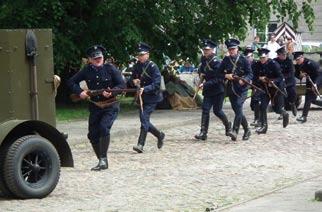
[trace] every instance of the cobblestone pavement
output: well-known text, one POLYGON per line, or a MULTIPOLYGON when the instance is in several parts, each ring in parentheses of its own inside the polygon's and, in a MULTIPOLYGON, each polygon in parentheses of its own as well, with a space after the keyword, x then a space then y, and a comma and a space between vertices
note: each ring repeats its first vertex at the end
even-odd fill
MULTIPOLYGON (((217 118, 212 117, 207 141, 195 141, 192 136, 199 131, 201 110, 179 112, 167 111, 158 111, 153 115, 152 120, 158 126, 162 126, 167 136, 163 150, 158 150, 156 146, 156 139, 149 135, 147 141, 144 154, 137 154, 132 151, 132 146, 136 143, 139 126, 135 115, 129 116, 121 116, 113 128, 114 134, 110 148, 109 157, 110 169, 100 172, 91 172, 90 168, 98 163, 86 139, 86 127, 75 130, 78 126, 86 126, 86 122, 60 123, 59 129, 70 129, 71 146, 75 162, 75 168, 62 168, 60 181, 56 189, 46 198, 38 200, 0 200, 0 211, 136 211, 175 210, 204 211, 208 209, 219 209, 226 206, 251 199, 275 189, 281 188, 315 176, 322 175, 322 149, 321 128, 322 112, 316 110, 311 112, 307 123, 303 124, 296 123, 295 118, 290 116, 290 125, 283 130, 281 121, 277 121, 278 114, 269 113, 269 129, 267 135, 255 135, 254 130, 250 141, 239 141, 232 143, 224 134, 224 128, 217 118), (122 135, 123 131, 118 131, 118 126, 126 124, 128 119, 132 128, 126 136, 122 135)), ((233 116, 229 105, 225 110, 232 121, 233 116)), ((251 112, 247 111, 248 120, 252 120, 251 112)))

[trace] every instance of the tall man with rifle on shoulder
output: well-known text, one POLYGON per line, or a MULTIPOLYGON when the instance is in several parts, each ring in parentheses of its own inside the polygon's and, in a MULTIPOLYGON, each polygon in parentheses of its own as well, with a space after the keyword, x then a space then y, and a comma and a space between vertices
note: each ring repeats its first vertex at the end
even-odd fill
POLYGON ((254 76, 253 80, 255 84, 261 87, 265 92, 260 93, 260 122, 261 126, 256 129, 257 134, 265 134, 268 128, 267 115, 267 108, 270 101, 271 101, 274 111, 279 114, 282 114, 283 120, 283 126, 284 128, 288 125, 289 121, 289 117, 288 113, 284 109, 284 96, 286 95, 284 91, 284 85, 283 76, 280 65, 276 61, 269 58, 268 57, 269 50, 265 48, 258 49, 260 59, 254 66, 254 71, 253 69, 254 76))
POLYGON ((202 46, 203 55, 201 59, 201 65, 198 71, 200 78, 200 82, 197 91, 200 88, 204 88, 202 93, 204 97, 202 105, 201 128, 199 134, 195 135, 195 138, 199 140, 206 140, 208 131, 210 115, 210 110, 212 106, 214 113, 222 122, 225 127, 227 137, 231 132, 231 125, 222 109, 225 95, 224 92, 224 80, 220 78, 218 71, 220 65, 220 61, 218 60, 214 51, 217 45, 212 41, 206 38, 203 42, 202 46))
POLYGON ((253 75, 252 73, 251 66, 244 56, 239 53, 238 50, 240 42, 235 39, 229 39, 225 41, 229 54, 229 56, 225 56, 218 70, 221 76, 222 80, 227 80, 227 94, 229 98, 231 105, 235 115, 232 132, 229 135, 234 142, 237 138, 239 130, 241 124, 244 130, 243 140, 247 140, 250 138, 251 132, 249 128, 248 123, 244 114, 243 113, 243 105, 246 98, 247 98, 248 84, 250 84, 253 75))
POLYGON ((149 59, 150 55, 149 53, 152 48, 147 44, 142 42, 138 44, 137 52, 138 56, 137 55, 138 60, 133 68, 131 77, 127 84, 131 87, 140 87, 140 96, 142 96, 143 102, 139 110, 140 114, 140 123, 141 121, 140 133, 137 145, 133 146, 133 150, 141 154, 146 141, 147 133, 149 132, 156 137, 158 141, 157 144, 158 149, 162 148, 165 136, 165 134, 157 129, 150 121, 150 117, 159 102, 162 101, 162 94, 160 89, 161 79, 161 75, 158 66, 153 62, 149 59))
POLYGON ((321 97, 319 90, 322 86, 322 73, 320 69, 319 64, 314 61, 311 60, 304 57, 304 52, 300 51, 293 53, 294 57, 295 62, 296 60, 295 71, 295 75, 298 79, 302 80, 304 77, 306 80, 306 88, 304 108, 303 109, 302 116, 297 118, 298 122, 303 123, 307 121, 307 117, 310 109, 311 103, 315 104, 319 106, 322 106, 322 102, 321 97), (316 99, 319 97, 319 100, 316 99))
POLYGON ((96 155, 99 160, 98 165, 90 170, 97 171, 108 169, 107 153, 110 142, 110 130, 119 112, 119 103, 115 100, 115 96, 121 91, 115 92, 108 92, 103 89, 115 89, 120 90, 125 88, 125 84, 122 78, 120 71, 110 64, 104 64, 104 57, 103 55, 106 51, 104 47, 100 45, 95 45, 87 49, 86 53, 89 60, 89 64, 85 65, 83 69, 77 73, 68 81, 68 85, 72 92, 74 94, 78 95, 81 99, 89 101, 89 110, 90 112, 88 124, 88 137, 96 155), (82 81, 86 81, 88 89, 93 90, 101 90, 100 94, 91 96, 90 92, 81 89, 79 83, 82 81))

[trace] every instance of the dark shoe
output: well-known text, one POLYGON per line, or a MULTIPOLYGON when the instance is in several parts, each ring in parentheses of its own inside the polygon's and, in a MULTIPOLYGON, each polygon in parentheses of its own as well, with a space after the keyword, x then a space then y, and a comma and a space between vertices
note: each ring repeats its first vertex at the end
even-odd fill
POLYGON ((165 137, 165 134, 157 129, 152 125, 151 125, 149 129, 149 133, 150 131, 158 140, 157 145, 158 149, 161 149, 163 145, 163 141, 165 137))
POLYGON ((251 135, 251 131, 248 129, 246 130, 245 130, 243 135, 242 140, 249 140, 249 139, 251 135))
POLYGON ((139 144, 135 146, 133 146, 133 150, 137 152, 138 153, 143 153, 143 145, 139 144))
POLYGON ((207 133, 206 133, 202 131, 199 133, 200 134, 193 136, 198 140, 206 140, 207 138, 207 133))
POLYGON ((300 122, 301 123, 305 123, 307 121, 307 117, 303 116, 299 117, 296 119, 296 120, 300 122))
POLYGON ((260 120, 256 119, 251 123, 250 122, 250 126, 257 127, 259 126, 259 121, 260 120))
POLYGON ((232 130, 232 123, 231 122, 227 122, 229 123, 225 125, 225 134, 226 136, 230 136, 230 134, 232 130))
POLYGON ((283 115, 283 128, 286 128, 288 126, 289 122, 289 114, 285 112, 283 115))
POLYGON ((229 133, 229 135, 227 136, 231 137, 232 142, 233 141, 236 141, 237 139, 237 133, 238 135, 237 131, 233 130, 229 133))
POLYGON ((276 119, 279 120, 283 120, 283 115, 281 113, 280 116, 276 119))
POLYGON ((160 132, 160 136, 159 134, 157 145, 158 149, 161 149, 164 143, 165 134, 162 132, 160 132))
POLYGON ((259 134, 266 134, 268 128, 267 124, 263 124, 262 126, 256 129, 256 133, 259 134))
POLYGON ((143 147, 145 145, 147 134, 148 132, 143 128, 140 129, 140 134, 138 140, 138 144, 136 145, 141 145, 143 147))
POLYGON ((108 169, 108 163, 107 158, 100 158, 99 161, 98 165, 92 168, 91 170, 94 171, 98 171, 108 169))
POLYGON ((295 104, 293 104, 295 103, 291 104, 291 108, 293 116, 297 116, 297 108, 295 104))
POLYGON ((196 139, 201 140, 205 140, 207 139, 207 135, 209 124, 209 114, 207 113, 202 113, 201 122, 201 127, 200 132, 199 134, 194 136, 196 139))

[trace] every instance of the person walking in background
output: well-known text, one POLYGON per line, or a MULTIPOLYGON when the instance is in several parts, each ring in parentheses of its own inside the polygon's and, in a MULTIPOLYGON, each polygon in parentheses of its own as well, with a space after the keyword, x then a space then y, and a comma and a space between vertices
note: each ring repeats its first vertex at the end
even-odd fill
POLYGON ((129 86, 134 87, 140 87, 140 97, 142 94, 143 104, 139 109, 141 126, 137 145, 133 146, 133 150, 141 154, 146 141, 148 131, 158 139, 157 145, 158 149, 162 148, 165 136, 165 134, 157 129, 150 121, 150 117, 152 113, 155 109, 158 103, 163 100, 162 94, 160 89, 161 83, 161 75, 158 66, 153 62, 149 59, 151 47, 147 44, 142 42, 138 44, 137 52, 138 56, 137 55, 138 61, 134 66, 132 72, 131 78, 129 81, 129 86))
POLYGON ((270 38, 270 42, 269 40, 266 47, 269 51, 268 58, 273 59, 277 57, 277 53, 276 52, 281 46, 276 42, 276 38, 274 33, 272 34, 271 34, 270 38))
POLYGON ((218 69, 220 65, 220 62, 217 58, 214 50, 217 45, 212 41, 206 38, 203 42, 203 55, 201 59, 201 65, 198 70, 201 81, 198 86, 203 88, 203 97, 204 95, 202 106, 201 126, 200 133, 194 136, 197 140, 206 140, 209 126, 210 111, 212 107, 214 113, 222 122, 225 127, 225 133, 227 137, 231 132, 231 125, 222 109, 225 95, 224 92, 224 81, 219 76, 218 69))
POLYGON ((257 52, 257 50, 261 47, 260 42, 260 37, 259 36, 255 36, 254 40, 251 45, 251 50, 252 48, 253 52, 257 52))
POLYGON ((291 107, 292 112, 295 117, 297 114, 297 108, 295 103, 297 98, 296 89, 295 71, 294 67, 293 62, 290 58, 287 57, 287 53, 285 49, 285 46, 282 47, 276 51, 278 56, 278 57, 274 59, 277 63, 278 62, 281 68, 282 73, 284 77, 285 86, 287 94, 287 96, 285 99, 291 107))
POLYGON ((232 132, 229 135, 233 141, 236 141, 240 126, 241 124, 244 130, 243 140, 248 140, 251 134, 246 117, 243 113, 243 105, 247 96, 248 87, 244 81, 240 80, 236 80, 235 76, 240 77, 249 82, 250 82, 253 76, 250 64, 245 57, 238 52, 240 41, 235 39, 229 39, 224 42, 228 50, 229 56, 225 56, 219 68, 219 72, 223 80, 227 80, 227 94, 229 98, 231 105, 235 115, 232 132))
POLYGON ((286 49, 287 55, 292 61, 293 57, 293 53, 295 48, 295 43, 294 43, 292 38, 290 37, 288 37, 287 40, 286 45, 286 49))
POLYGON ((287 127, 289 120, 289 115, 284 109, 284 97, 282 93, 284 89, 284 84, 282 72, 280 66, 276 61, 268 58, 269 49, 264 48, 259 49, 259 54, 260 60, 255 64, 253 72, 254 76, 253 80, 255 84, 260 86, 264 92, 260 93, 260 122, 261 126, 256 129, 257 134, 265 134, 268 128, 267 115, 267 108, 270 101, 271 101, 274 111, 279 114, 282 114, 283 118, 283 128, 287 127))
POLYGON ((301 79, 306 78, 306 86, 305 101, 303 109, 302 116, 297 118, 296 120, 301 123, 305 123, 307 121, 307 117, 310 109, 311 103, 315 104, 319 106, 322 106, 322 100, 317 100, 317 96, 319 95, 319 92, 316 92, 314 88, 318 90, 322 87, 322 73, 320 70, 319 64, 316 62, 311 60, 304 57, 304 52, 300 51, 298 51, 293 53, 294 57, 295 62, 296 60, 295 71, 295 75, 298 79, 303 80, 301 79))

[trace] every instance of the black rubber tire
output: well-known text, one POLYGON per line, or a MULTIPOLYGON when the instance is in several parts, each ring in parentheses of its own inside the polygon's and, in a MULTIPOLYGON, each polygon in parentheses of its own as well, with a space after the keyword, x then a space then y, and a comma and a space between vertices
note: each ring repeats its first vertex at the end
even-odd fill
POLYGON ((59 180, 60 174, 60 161, 59 156, 54 146, 49 141, 42 137, 35 135, 29 135, 20 138, 11 145, 8 150, 4 165, 4 176, 5 182, 8 188, 16 197, 24 199, 35 198, 44 198, 54 190, 59 180))
MULTIPOLYGON (((7 198, 12 196, 12 194, 9 190, 6 184, 4 179, 4 175, 2 174, 0 174, 0 198, 7 198)), ((5 145, 0 149, 0 173, 4 173, 4 164, 5 158, 7 154, 8 147, 9 146, 5 145)))

